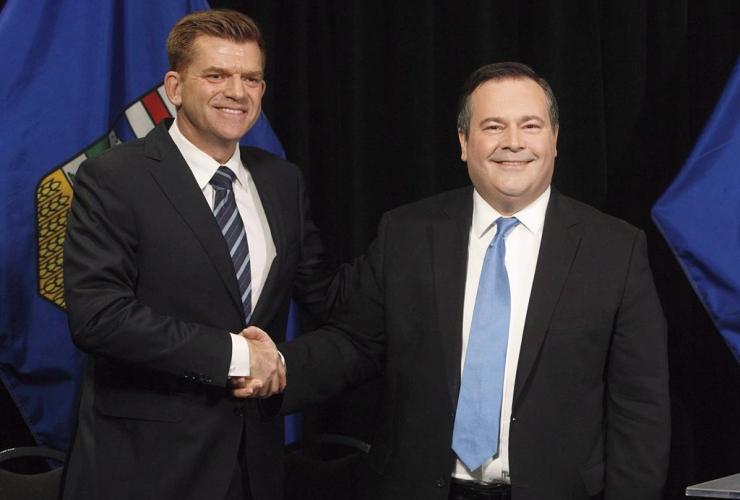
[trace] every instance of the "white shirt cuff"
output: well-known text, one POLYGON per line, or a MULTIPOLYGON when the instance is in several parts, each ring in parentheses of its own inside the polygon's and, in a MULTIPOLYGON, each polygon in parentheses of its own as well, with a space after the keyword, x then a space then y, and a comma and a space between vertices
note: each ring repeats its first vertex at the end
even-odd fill
POLYGON ((250 377, 250 355, 248 343, 246 338, 240 335, 231 334, 232 348, 232 353, 228 376, 231 377, 250 377))

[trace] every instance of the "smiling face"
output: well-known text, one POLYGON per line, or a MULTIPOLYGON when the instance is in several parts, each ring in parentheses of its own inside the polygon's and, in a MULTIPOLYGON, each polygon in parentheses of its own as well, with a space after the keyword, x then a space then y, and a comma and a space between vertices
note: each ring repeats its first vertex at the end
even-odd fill
POLYGON ((233 154, 239 140, 247 133, 257 120, 261 111, 261 100, 265 90, 261 52, 256 42, 237 43, 229 40, 210 36, 200 36, 194 44, 195 53, 191 63, 180 71, 169 71, 165 77, 165 87, 169 99, 177 108, 178 126, 183 135, 197 147, 220 163, 225 163, 233 154))
POLYGON ((557 130, 551 125, 545 93, 538 83, 529 79, 505 79, 488 81, 480 85, 470 96, 471 116, 467 138, 463 131, 458 131, 462 151, 461 158, 467 162, 469 175, 476 190, 488 203, 502 215, 510 216, 526 207, 538 198, 551 183, 557 151, 557 130))

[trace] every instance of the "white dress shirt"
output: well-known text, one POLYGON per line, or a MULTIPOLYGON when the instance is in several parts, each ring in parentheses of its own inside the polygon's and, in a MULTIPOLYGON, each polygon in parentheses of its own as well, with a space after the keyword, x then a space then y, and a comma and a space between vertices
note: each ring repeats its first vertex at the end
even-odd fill
MULTIPOLYGON (((256 307, 272 263, 276 255, 275 246, 260 197, 248 168, 241 163, 240 150, 237 146, 233 155, 224 165, 237 174, 233 187, 236 203, 246 231, 249 248, 252 290, 252 311, 256 307)), ((209 206, 213 209, 215 190, 210 184, 211 179, 221 165, 211 157, 199 149, 181 134, 176 119, 168 132, 189 166, 209 206)), ((232 356, 228 376, 250 376, 250 363, 248 343, 244 337, 232 333, 232 356)))
MULTIPOLYGON (((504 378, 504 384, 499 441, 499 453, 486 461, 481 467, 470 472, 460 460, 456 459, 453 476, 459 479, 488 483, 510 483, 508 443, 514 385, 524 326, 541 240, 546 210, 550 195, 550 187, 531 204, 514 215, 520 222, 506 237, 506 251, 505 264, 509 278, 511 294, 511 315, 504 378)), ((464 368, 465 358, 475 302, 485 253, 497 230, 493 223, 501 215, 488 204, 478 193, 474 191, 474 208, 469 240, 468 259, 462 330, 463 336, 461 372, 464 368)))

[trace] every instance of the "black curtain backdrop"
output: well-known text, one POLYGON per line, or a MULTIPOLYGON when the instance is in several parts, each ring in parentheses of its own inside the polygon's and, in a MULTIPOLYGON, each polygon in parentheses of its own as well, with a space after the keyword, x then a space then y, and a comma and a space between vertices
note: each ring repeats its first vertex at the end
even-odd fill
MULTIPOLYGON (((418 2, 414 1, 315 0, 310 2, 210 0, 212 8, 230 7, 253 16, 264 32, 268 44, 266 112, 290 159, 300 165, 310 183, 313 217, 338 260, 347 261, 362 253, 373 238, 381 214, 394 207, 469 183, 459 149, 455 125, 458 94, 465 78, 481 65, 511 59, 529 64, 551 83, 561 107, 561 128, 554 183, 562 191, 648 231, 651 265, 668 320, 673 424, 671 463, 665 499, 683 498, 686 485, 740 472, 740 367, 718 334, 650 218, 650 208, 667 187, 689 153, 711 111, 740 52, 740 0, 526 0, 418 2)), ((333 431, 371 439, 377 387, 372 383, 305 414, 305 432, 333 431)), ((12 415, 0 435, 0 445, 19 446, 31 439, 20 420, 12 415)), ((12 404, 1 390, 2 407, 12 404)))
MULTIPOLYGON (((740 472, 740 368, 719 336, 649 216, 651 207, 668 186, 689 153, 711 111, 740 52, 740 3, 736 0, 557 0, 412 2, 343 0, 339 1, 286 2, 210 0, 212 8, 231 7, 253 16, 263 29, 268 45, 266 111, 291 160, 300 165, 310 183, 313 216, 338 259, 346 261, 362 253, 373 238, 382 213, 397 206, 470 183, 460 153, 455 124, 458 94, 466 77, 482 64, 514 59, 531 65, 552 84, 561 108, 561 128, 554 183, 560 190, 648 231, 652 267, 669 323, 669 337, 673 423, 672 460, 665 498, 683 498, 686 485, 740 472)), ((377 388, 370 384, 308 414, 307 427, 350 433, 371 439, 377 388)))

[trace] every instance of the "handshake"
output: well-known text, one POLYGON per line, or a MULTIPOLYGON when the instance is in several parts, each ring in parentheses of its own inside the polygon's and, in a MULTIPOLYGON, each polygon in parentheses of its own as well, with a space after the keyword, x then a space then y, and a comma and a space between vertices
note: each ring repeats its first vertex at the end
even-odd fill
POLYGON ((243 330, 240 334, 248 340, 250 356, 250 377, 233 377, 229 379, 229 387, 233 396, 238 398, 257 397, 265 398, 281 392, 286 388, 286 368, 284 362, 271 338, 262 330, 253 326, 243 330))

